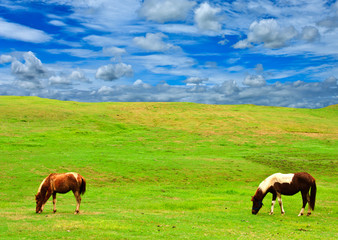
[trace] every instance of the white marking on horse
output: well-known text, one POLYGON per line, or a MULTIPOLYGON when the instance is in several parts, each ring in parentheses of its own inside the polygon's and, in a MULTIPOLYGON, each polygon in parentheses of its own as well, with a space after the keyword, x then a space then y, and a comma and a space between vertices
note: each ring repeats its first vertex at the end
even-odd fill
POLYGON ((259 186, 263 193, 267 193, 266 192, 273 184, 277 182, 282 183, 291 183, 294 176, 294 174, 287 174, 275 173, 264 180, 259 186))
POLYGON ((48 177, 46 177, 42 182, 39 187, 38 192, 39 194, 40 192, 42 187, 48 177))
POLYGON ((74 172, 70 172, 67 174, 72 174, 78 183, 78 176, 79 174, 74 172))
POLYGON ((272 199, 271 209, 269 214, 272 215, 274 211, 275 202, 277 201, 273 200, 272 199))

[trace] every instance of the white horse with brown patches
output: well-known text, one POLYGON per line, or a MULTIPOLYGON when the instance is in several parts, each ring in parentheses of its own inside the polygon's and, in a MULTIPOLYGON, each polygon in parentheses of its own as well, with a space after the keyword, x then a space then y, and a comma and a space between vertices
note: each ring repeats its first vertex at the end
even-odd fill
POLYGON ((285 213, 282 202, 281 195, 294 195, 300 191, 302 195, 303 205, 301 210, 298 216, 302 216, 304 213, 306 204, 309 203, 307 216, 311 215, 311 210, 314 210, 315 205, 316 191, 316 183, 314 178, 309 174, 305 172, 298 173, 290 174, 285 174, 277 173, 270 176, 263 181, 259 186, 251 200, 253 203, 252 214, 257 214, 261 207, 264 206, 262 202, 267 193, 272 193, 272 202, 271 206, 270 215, 274 213, 274 207, 277 197, 281 210, 282 215, 285 213), (309 195, 310 188, 312 193, 309 195))
POLYGON ((66 193, 72 191, 76 199, 77 203, 75 214, 78 214, 80 206, 81 201, 81 197, 80 195, 85 193, 86 189, 86 182, 84 178, 78 173, 71 172, 69 173, 61 173, 63 174, 52 173, 41 182, 38 192, 35 197, 36 203, 36 213, 42 213, 44 206, 52 194, 53 196, 53 212, 56 213, 56 193, 66 193))

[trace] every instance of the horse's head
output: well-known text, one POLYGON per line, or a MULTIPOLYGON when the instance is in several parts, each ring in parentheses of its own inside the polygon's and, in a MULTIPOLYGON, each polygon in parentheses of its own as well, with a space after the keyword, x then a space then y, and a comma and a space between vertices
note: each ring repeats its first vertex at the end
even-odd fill
POLYGON ((255 214, 256 215, 259 211, 263 205, 262 200, 257 199, 254 195, 251 200, 253 203, 252 210, 252 214, 255 214))
POLYGON ((42 211, 42 207, 43 201, 41 193, 39 192, 36 196, 35 194, 36 206, 36 213, 41 213, 42 211))

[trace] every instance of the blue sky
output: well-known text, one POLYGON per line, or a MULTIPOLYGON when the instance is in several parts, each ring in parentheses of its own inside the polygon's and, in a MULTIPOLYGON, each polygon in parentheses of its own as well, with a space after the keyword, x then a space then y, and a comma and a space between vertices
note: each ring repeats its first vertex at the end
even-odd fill
POLYGON ((232 1, 162 0, 62 0, 28 1, 0 0, 0 95, 36 96, 64 100, 96 102, 103 101, 145 101, 166 102, 170 101, 215 104, 252 104, 274 106, 309 108, 319 108, 338 103, 338 2, 318 0, 297 1, 239 0, 232 1))

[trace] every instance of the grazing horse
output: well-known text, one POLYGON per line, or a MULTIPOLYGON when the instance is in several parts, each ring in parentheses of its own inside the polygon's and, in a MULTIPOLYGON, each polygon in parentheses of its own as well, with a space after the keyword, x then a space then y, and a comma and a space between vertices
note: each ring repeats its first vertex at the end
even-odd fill
POLYGON ((304 213, 305 207, 307 203, 309 204, 307 216, 311 215, 311 210, 314 210, 315 205, 316 191, 316 183, 314 178, 309 174, 305 172, 299 172, 301 173, 287 174, 275 173, 264 180, 259 186, 251 200, 253 201, 252 214, 257 214, 260 209, 263 205, 262 201, 268 192, 272 193, 272 201, 270 215, 272 215, 274 210, 274 206, 276 201, 276 197, 278 197, 278 201, 281 209, 281 215, 285 213, 282 202, 281 195, 294 195, 300 191, 302 195, 303 205, 300 212, 298 216, 302 216, 304 213), (311 187, 311 195, 308 194, 311 187))
POLYGON ((63 174, 52 173, 41 182, 38 192, 35 197, 36 203, 36 213, 42 213, 44 206, 52 194, 53 196, 53 212, 56 213, 56 193, 66 193, 72 191, 76 199, 77 203, 76 209, 74 214, 78 214, 81 201, 81 197, 80 195, 85 193, 86 189, 86 182, 84 178, 80 174, 72 172, 67 173, 61 173, 63 174))

